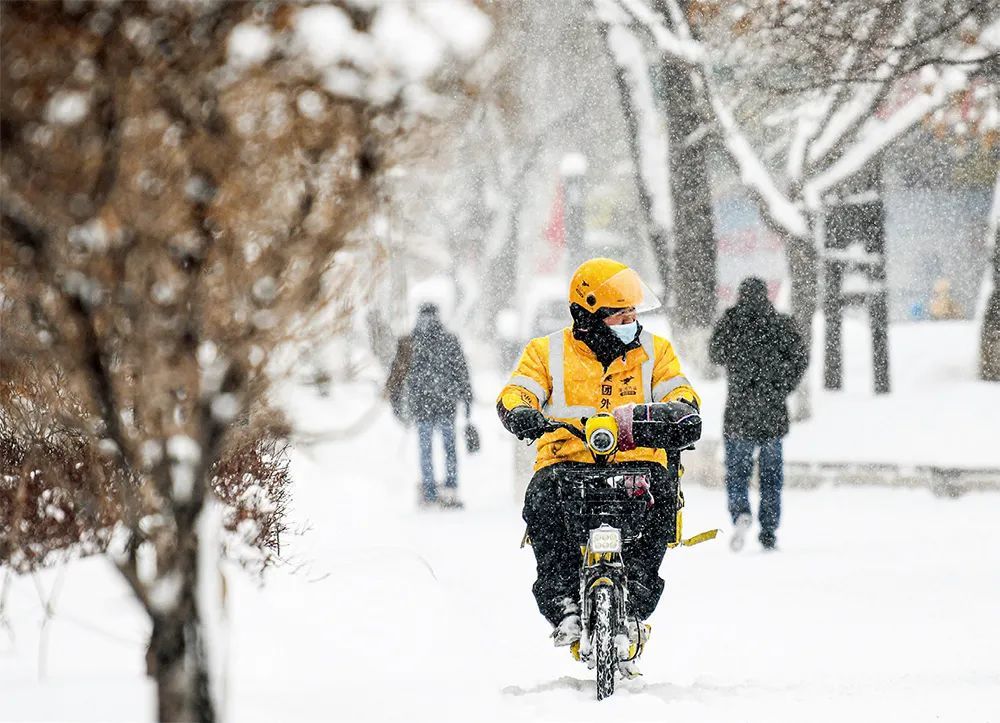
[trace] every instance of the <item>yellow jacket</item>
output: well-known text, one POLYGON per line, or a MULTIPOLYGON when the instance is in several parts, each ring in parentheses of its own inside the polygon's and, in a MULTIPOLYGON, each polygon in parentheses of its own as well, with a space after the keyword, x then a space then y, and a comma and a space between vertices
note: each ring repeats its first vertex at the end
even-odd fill
MULTIPOLYGON (((679 361, 669 341, 645 331, 640 334, 641 346, 628 351, 624 359, 616 358, 606 371, 586 344, 574 338, 569 327, 548 336, 535 338, 528 343, 508 383, 500 392, 497 403, 508 411, 517 406, 528 405, 543 412, 546 416, 580 425, 579 420, 601 411, 608 412, 624 404, 668 401, 684 399, 700 404, 700 399, 681 372, 679 361)), ((594 462, 583 442, 565 430, 556 430, 538 439, 535 471, 559 462, 594 462)), ((653 461, 666 465, 666 454, 661 450, 639 448, 617 453, 616 462, 653 461)))

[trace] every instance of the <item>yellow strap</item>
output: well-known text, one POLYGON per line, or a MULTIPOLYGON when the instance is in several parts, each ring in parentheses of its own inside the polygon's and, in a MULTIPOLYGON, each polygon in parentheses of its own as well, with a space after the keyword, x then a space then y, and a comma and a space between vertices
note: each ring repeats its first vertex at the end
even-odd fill
POLYGON ((686 539, 682 538, 683 530, 683 511, 684 501, 683 494, 679 489, 679 504, 676 515, 676 536, 675 541, 667 543, 667 548, 671 549, 682 545, 688 547, 713 539, 718 535, 720 529, 714 529, 703 532, 686 539))
POLYGON ((687 547, 702 543, 716 538, 720 530, 716 528, 695 535, 682 541, 682 544, 687 547))
POLYGON ((686 539, 680 539, 675 542, 668 543, 667 547, 671 549, 682 545, 686 547, 690 547, 716 538, 720 530, 717 528, 703 532, 686 539))

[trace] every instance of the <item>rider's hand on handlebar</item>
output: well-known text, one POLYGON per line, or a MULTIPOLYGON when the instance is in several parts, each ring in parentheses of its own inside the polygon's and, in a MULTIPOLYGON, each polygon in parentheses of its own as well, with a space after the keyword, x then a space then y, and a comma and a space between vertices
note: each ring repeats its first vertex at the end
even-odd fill
POLYGON ((691 407, 695 412, 700 414, 700 408, 697 402, 682 397, 675 400, 673 400, 687 405, 691 407))
POLYGON ((507 428, 519 439, 536 440, 548 431, 548 420, 540 411, 528 406, 519 406, 509 411, 507 419, 507 428))

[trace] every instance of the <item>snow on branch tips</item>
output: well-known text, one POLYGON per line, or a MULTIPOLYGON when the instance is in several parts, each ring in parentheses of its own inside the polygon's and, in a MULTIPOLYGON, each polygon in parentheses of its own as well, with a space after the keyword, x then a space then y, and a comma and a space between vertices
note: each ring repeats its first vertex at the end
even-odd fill
POLYGON ((710 100, 721 128, 724 144, 737 168, 743 183, 759 197, 773 221, 792 235, 801 238, 809 235, 808 223, 802 212, 776 185, 771 175, 738 127, 731 111, 708 82, 710 100))
MULTIPOLYGON (((821 162, 842 140, 846 132, 856 124, 869 116, 879 99, 885 96, 889 82, 878 84, 857 84, 848 91, 850 97, 838 107, 832 107, 824 125, 819 125, 819 134, 809 146, 806 161, 811 165, 821 162)), ((830 89, 828 102, 832 104, 835 97, 840 95, 837 89, 830 89)))
POLYGON ((383 2, 374 4, 370 24, 366 31, 356 30, 348 13, 333 5, 315 5, 302 8, 295 15, 293 41, 303 58, 323 74, 323 86, 332 94, 363 98, 383 107, 401 96, 421 110, 429 110, 435 76, 455 60, 467 61, 475 57, 483 48, 491 30, 488 18, 465 0, 449 0, 436 3, 413 2, 383 2))
POLYGON ((639 23, 649 31, 658 49, 665 54, 690 65, 700 65, 706 61, 706 54, 702 45, 690 37, 690 32, 683 32, 687 30, 686 22, 681 27, 683 33, 679 35, 671 31, 643 0, 618 0, 623 8, 639 23))
POLYGON ((822 195, 862 169, 866 163, 912 129, 935 110, 946 103, 952 92, 966 86, 967 74, 959 68, 946 68, 940 73, 926 69, 935 75, 930 92, 920 92, 886 118, 870 117, 860 130, 856 139, 830 167, 807 182, 803 194, 807 204, 811 207, 818 207, 822 195))

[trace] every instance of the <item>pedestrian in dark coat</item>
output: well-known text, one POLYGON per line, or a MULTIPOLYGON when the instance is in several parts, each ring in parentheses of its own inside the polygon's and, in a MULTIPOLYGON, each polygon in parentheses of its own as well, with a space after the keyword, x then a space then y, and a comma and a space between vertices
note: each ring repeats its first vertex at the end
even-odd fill
POLYGON ((774 549, 780 516, 783 463, 782 439, 789 431, 789 420, 786 400, 802 378, 808 364, 808 353, 801 336, 788 316, 778 313, 768 299, 766 285, 760 278, 749 277, 741 283, 736 304, 725 312, 713 331, 709 349, 711 361, 726 368, 728 388, 724 420, 724 439, 728 504, 735 530, 730 543, 734 550, 740 550, 752 518, 748 490, 749 481, 752 474, 754 452, 759 449, 759 471, 761 494, 759 513, 760 530, 759 539, 765 549, 774 549))
POLYGON ((457 496, 457 460, 455 422, 459 403, 463 403, 467 422, 473 397, 466 359, 457 337, 446 330, 439 317, 435 304, 425 303, 420 306, 414 331, 400 340, 386 387, 394 414, 403 421, 415 420, 420 444, 422 502, 429 504, 439 500, 446 506, 460 506, 457 496), (432 441, 435 430, 440 434, 445 451, 446 475, 440 494, 435 482, 432 458, 432 441))

